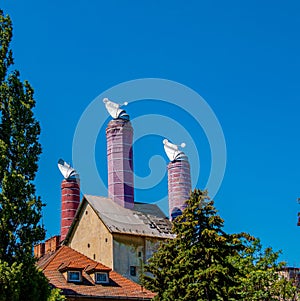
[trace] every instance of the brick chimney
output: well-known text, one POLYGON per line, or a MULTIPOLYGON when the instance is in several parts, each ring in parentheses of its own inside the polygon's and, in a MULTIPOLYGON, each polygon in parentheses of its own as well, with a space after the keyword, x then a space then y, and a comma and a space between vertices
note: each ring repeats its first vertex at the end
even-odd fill
POLYGON ((45 243, 39 243, 39 244, 34 246, 34 257, 38 259, 44 255, 45 253, 45 243))
POLYGON ((169 216, 170 220, 174 220, 177 216, 181 214, 185 207, 185 201, 189 198, 191 189, 190 165, 186 157, 186 160, 176 160, 169 163, 167 167, 168 171, 168 188, 169 210, 169 216))
POLYGON ((35 258, 39 259, 40 258, 46 254, 55 252, 59 247, 60 245, 60 237, 61 236, 57 235, 50 238, 44 242, 38 244, 34 246, 34 254, 35 258))
MULTIPOLYGON (((105 104, 107 110, 113 119, 108 124, 106 129, 107 149, 108 179, 108 196, 115 202, 125 208, 133 209, 134 205, 134 190, 133 167, 133 152, 132 148, 133 134, 133 129, 129 120, 129 117, 125 110, 121 109, 119 104, 113 102, 106 98, 102 100, 105 104)), ((127 103, 123 104, 127 106, 127 103)))
POLYGON ((134 191, 133 168, 133 153, 132 149, 133 129, 129 120, 128 121, 120 118, 109 121, 106 131, 107 145, 108 179, 108 196, 116 203, 126 208, 133 209, 134 205, 134 191))
POLYGON ((80 194, 79 179, 64 179, 61 183, 61 217, 60 234, 60 238, 62 242, 65 238, 76 214, 76 212, 80 202, 80 194))
POLYGON ((71 225, 76 214, 77 209, 80 203, 80 183, 79 176, 75 169, 73 168, 67 163, 61 159, 58 162, 58 167, 64 177, 61 183, 61 230, 60 239, 62 242, 65 238, 71 225))
MULTIPOLYGON (((168 189, 169 211, 169 219, 174 220, 177 216, 182 214, 182 212, 186 206, 185 201, 189 198, 191 190, 191 184, 190 165, 187 157, 183 152, 179 150, 177 145, 170 143, 166 138, 163 142, 166 153, 171 162, 167 165, 168 175, 168 189)), ((180 146, 184 147, 185 143, 180 146)))

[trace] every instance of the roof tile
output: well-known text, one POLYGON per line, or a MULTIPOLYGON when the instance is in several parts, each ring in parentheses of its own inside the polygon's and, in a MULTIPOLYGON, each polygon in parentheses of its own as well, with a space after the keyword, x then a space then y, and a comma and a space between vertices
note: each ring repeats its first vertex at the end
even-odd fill
POLYGON ((65 295, 91 296, 92 297, 115 298, 115 297, 128 299, 145 300, 151 300, 155 295, 155 294, 128 279, 113 271, 104 265, 89 258, 67 246, 61 246, 57 251, 49 255, 46 260, 42 257, 38 262, 38 266, 42 269, 45 275, 53 286, 61 289, 65 295), (61 269, 65 270, 77 268, 82 271, 82 282, 76 283, 67 282, 61 270, 61 269), (90 271, 105 271, 109 273, 109 284, 95 284, 90 271))

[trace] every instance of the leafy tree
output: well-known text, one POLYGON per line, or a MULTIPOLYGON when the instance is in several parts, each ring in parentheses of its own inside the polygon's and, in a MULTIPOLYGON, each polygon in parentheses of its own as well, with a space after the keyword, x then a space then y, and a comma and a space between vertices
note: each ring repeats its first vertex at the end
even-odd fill
POLYGON ((59 289, 52 289, 51 291, 51 295, 49 297, 47 301, 63 301, 67 300, 65 296, 63 294, 62 296, 62 291, 59 289))
POLYGON ((278 262, 278 259, 280 252, 275 252, 270 248, 263 249, 259 239, 255 239, 241 254, 241 256, 237 259, 239 260, 238 265, 242 271, 240 279, 241 284, 240 289, 240 298, 245 301, 268 300, 296 300, 296 291, 297 289, 293 282, 288 280, 280 275, 280 271, 282 271, 285 263, 283 262, 278 262))
POLYGON ((33 90, 27 81, 22 83, 19 78, 19 74, 16 70, 7 75, 8 69, 12 62, 12 55, 9 49, 9 45, 11 38, 11 23, 9 17, 4 17, 1 11, 0 16, 1 50, 1 61, 0 109, 1 114, 0 127, 0 236, 1 242, 0 259, 5 261, 11 264, 16 261, 23 262, 32 259, 32 245, 45 238, 45 232, 43 226, 39 223, 41 216, 41 210, 43 205, 39 197, 35 197, 35 187, 33 182, 38 168, 37 161, 41 151, 41 147, 38 141, 38 137, 40 133, 40 128, 39 124, 35 119, 32 110, 35 106, 35 102, 33 98, 33 90))
POLYGON ((23 265, 21 264, 14 263, 10 266, 7 262, 1 262, 0 260, 0 301, 4 301, 8 300, 15 301, 19 300, 20 292, 20 287, 19 285, 22 274, 22 269, 23 265))
POLYGON ((11 71, 13 60, 10 44, 12 37, 12 24, 9 16, 5 16, 0 9, 0 247, 0 300, 46 300, 50 294, 50 288, 47 280, 41 271, 36 268, 32 250, 33 245, 45 238, 45 231, 40 221, 43 204, 36 195, 35 187, 33 182, 38 168, 37 162, 42 150, 38 140, 41 128, 32 111, 35 105, 35 101, 33 97, 33 89, 27 81, 21 83, 19 71, 11 71))
MULTIPOLYGON (((278 277, 277 270, 278 266, 275 262, 278 254, 269 249, 263 254, 259 253, 260 249, 257 240, 245 233, 229 234, 223 230, 223 221, 217 214, 213 201, 208 200, 207 192, 195 190, 187 202, 187 206, 182 215, 175 220, 173 226, 173 231, 175 238, 161 244, 160 248, 153 256, 145 267, 145 273, 142 277, 143 284, 149 289, 158 293, 154 300, 201 300, 205 301, 216 300, 269 300, 270 294, 266 294, 267 298, 251 299, 255 296, 259 296, 258 291, 265 292, 272 287, 276 296, 282 296, 283 288, 287 290, 292 287, 285 280, 285 286, 278 277), (262 277, 264 281, 260 287, 250 286, 250 282, 256 280, 261 283, 258 277, 262 277)), ((286 297, 291 296, 286 292, 286 297)))

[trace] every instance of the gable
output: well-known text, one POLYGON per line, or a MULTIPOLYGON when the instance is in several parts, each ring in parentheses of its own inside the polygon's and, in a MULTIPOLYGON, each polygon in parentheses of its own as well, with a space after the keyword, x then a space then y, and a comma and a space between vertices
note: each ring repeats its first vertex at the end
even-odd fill
POLYGON ((105 225, 98 216, 94 210, 88 202, 83 202, 81 209, 77 217, 71 232, 65 244, 74 249, 84 254, 90 258, 101 262, 107 266, 112 267, 113 262, 112 253, 112 236, 105 225))

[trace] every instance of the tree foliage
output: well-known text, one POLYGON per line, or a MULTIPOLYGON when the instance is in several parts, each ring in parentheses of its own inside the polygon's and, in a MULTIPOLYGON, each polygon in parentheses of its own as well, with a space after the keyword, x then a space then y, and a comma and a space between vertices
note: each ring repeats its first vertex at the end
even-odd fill
POLYGON ((61 290, 51 288, 48 281, 45 277, 42 271, 38 270, 34 266, 26 267, 21 263, 14 262, 11 266, 7 264, 9 263, 0 261, 0 301, 6 301, 35 300, 60 301, 66 300, 65 296, 61 295, 61 290), (24 277, 24 271, 26 271, 25 276, 27 277, 24 277))
POLYGON ((263 252, 258 241, 246 233, 228 234, 223 229, 223 221, 216 211, 213 201, 208 200, 207 192, 195 190, 187 202, 187 206, 182 215, 173 222, 173 231, 175 238, 161 244, 160 248, 153 256, 145 267, 145 272, 141 280, 147 288, 158 293, 154 300, 204 300, 279 300, 278 297, 292 298, 294 291, 290 282, 279 278, 277 272, 281 265, 276 263, 279 254, 268 249, 263 252))
POLYGON ((0 10, 0 300, 46 300, 50 294, 50 288, 47 280, 41 271, 36 268, 32 251, 33 245, 45 238, 45 231, 40 221, 43 204, 36 194, 34 180, 38 167, 37 162, 42 149, 38 141, 40 126, 33 113, 35 102, 33 95, 33 89, 27 81, 21 83, 19 72, 11 70, 13 63, 13 58, 10 44, 12 37, 12 24, 10 18, 0 10))
POLYGON ((11 264, 15 261, 23 262, 32 259, 32 245, 43 239, 45 234, 43 227, 39 222, 41 217, 42 203, 39 197, 35 196, 35 187, 33 182, 38 168, 37 162, 41 151, 41 147, 38 141, 38 137, 40 133, 40 128, 39 124, 35 119, 32 110, 36 104, 33 98, 33 90, 28 82, 21 83, 19 76, 19 72, 15 71, 9 73, 9 68, 13 61, 9 45, 12 35, 12 26, 9 17, 5 17, 1 11, 0 16, 1 52, 0 97, 0 110, 1 114, 0 127, 0 236, 1 242, 0 259, 5 261, 11 264))
POLYGON ((65 296, 63 294, 62 296, 62 291, 59 289, 52 289, 51 292, 50 296, 49 296, 47 301, 63 301, 67 300, 65 296))
POLYGON ((239 293, 241 300, 249 301, 268 300, 297 300, 296 296, 297 288, 292 278, 290 282, 279 274, 284 269, 284 262, 278 262, 280 252, 275 252, 270 248, 263 249, 259 239, 255 239, 240 255, 238 258, 239 262, 237 260, 238 265, 241 270, 240 283, 241 283, 239 293))

